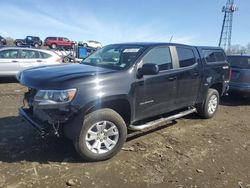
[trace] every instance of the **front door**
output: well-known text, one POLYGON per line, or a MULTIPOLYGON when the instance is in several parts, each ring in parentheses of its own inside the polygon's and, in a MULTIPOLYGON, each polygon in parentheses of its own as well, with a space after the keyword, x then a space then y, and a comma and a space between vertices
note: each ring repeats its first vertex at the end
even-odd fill
POLYGON ((159 65, 160 72, 156 75, 145 75, 141 78, 137 79, 135 87, 135 115, 134 119, 135 121, 150 117, 167 112, 171 111, 173 107, 175 98, 176 86, 176 76, 174 71, 173 73, 173 64, 170 49, 167 45, 162 47, 156 47, 152 49, 143 57, 138 66, 139 68, 144 64, 152 63, 159 65))
POLYGON ((0 51, 0 76, 15 76, 18 72, 20 69, 20 67, 18 57, 18 50, 12 49, 8 49, 10 50, 6 50, 0 51))

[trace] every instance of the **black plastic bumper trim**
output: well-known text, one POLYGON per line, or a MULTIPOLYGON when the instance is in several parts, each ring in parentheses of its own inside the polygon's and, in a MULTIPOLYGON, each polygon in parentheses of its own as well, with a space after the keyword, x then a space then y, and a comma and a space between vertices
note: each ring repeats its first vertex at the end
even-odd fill
POLYGON ((42 135, 46 134, 45 133, 44 128, 38 123, 34 120, 33 119, 29 113, 30 112, 25 112, 29 110, 23 108, 22 106, 20 109, 19 107, 19 115, 21 116, 31 125, 42 135))

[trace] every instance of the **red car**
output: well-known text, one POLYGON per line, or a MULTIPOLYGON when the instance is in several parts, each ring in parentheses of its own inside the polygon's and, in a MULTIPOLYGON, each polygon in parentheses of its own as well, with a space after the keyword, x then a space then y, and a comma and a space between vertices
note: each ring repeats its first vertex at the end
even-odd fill
POLYGON ((70 41, 68 38, 60 37, 47 37, 44 42, 44 46, 48 46, 53 49, 57 48, 58 47, 68 47, 73 48, 75 47, 75 43, 74 41, 70 41))

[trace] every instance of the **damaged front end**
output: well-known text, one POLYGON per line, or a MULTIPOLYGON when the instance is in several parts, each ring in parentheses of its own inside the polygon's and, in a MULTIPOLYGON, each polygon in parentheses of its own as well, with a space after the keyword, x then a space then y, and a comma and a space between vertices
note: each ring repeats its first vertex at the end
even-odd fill
POLYGON ((62 125, 70 120, 74 113, 78 111, 76 108, 71 105, 71 102, 75 96, 77 91, 76 89, 56 90, 38 90, 30 88, 24 95, 24 104, 19 110, 19 114, 30 124, 43 136, 50 135, 51 133, 59 137, 62 129, 62 125))

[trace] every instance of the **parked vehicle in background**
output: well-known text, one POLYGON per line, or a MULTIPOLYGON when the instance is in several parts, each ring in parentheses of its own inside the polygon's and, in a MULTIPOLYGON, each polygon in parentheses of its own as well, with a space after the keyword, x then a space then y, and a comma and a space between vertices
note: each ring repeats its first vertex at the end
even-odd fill
POLYGON ((60 37, 47 37, 44 42, 44 46, 48 46, 53 49, 54 49, 58 47, 66 47, 73 48, 75 47, 75 43, 74 41, 70 41, 68 38, 60 37))
POLYGON ((0 37, 0 45, 6 45, 7 43, 6 39, 1 36, 0 37))
POLYGON ((17 47, 26 46, 32 46, 36 48, 40 47, 42 44, 42 42, 39 37, 33 36, 28 36, 24 39, 16 39, 14 42, 17 47))
POLYGON ((81 41, 77 44, 80 46, 83 46, 87 48, 96 48, 94 49, 102 48, 102 44, 100 42, 92 40, 88 40, 90 41, 81 41))
POLYGON ((16 76, 17 73, 21 70, 38 66, 49 65, 53 65, 61 63, 62 61, 61 57, 59 56, 55 53, 51 51, 45 50, 35 49, 29 48, 9 47, 5 47, 0 49, 0 77, 16 76))
POLYGON ((178 44, 160 43, 126 43, 105 46, 89 56, 79 64, 37 68, 22 71, 18 77, 20 83, 30 89, 25 95, 25 99, 28 105, 19 109, 20 114, 43 135, 52 131, 56 136, 64 131, 65 135, 73 141, 76 151, 85 159, 89 161, 105 160, 115 155, 122 147, 127 137, 127 129, 136 130, 141 130, 158 125, 164 125, 169 121, 176 119, 191 113, 197 112, 203 118, 210 118, 214 116, 218 108, 220 97, 227 92, 230 75, 230 69, 224 51, 217 47, 196 47, 178 44), (165 115, 170 112, 175 115, 165 115))
POLYGON ((240 93, 244 96, 250 96, 250 55, 231 55, 227 57, 230 64, 232 71, 232 77, 230 83, 230 92, 240 93))

